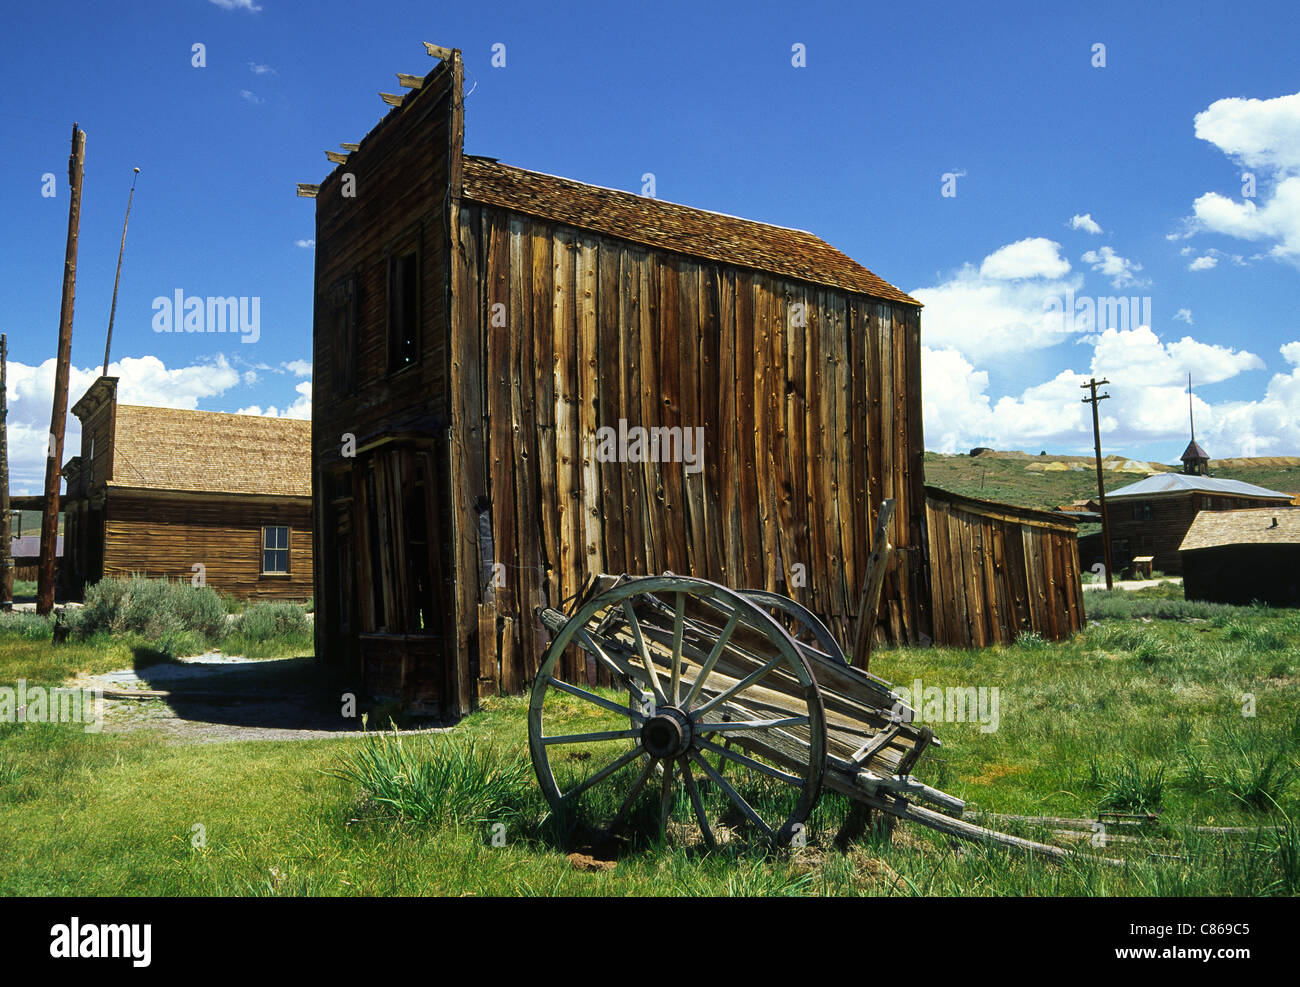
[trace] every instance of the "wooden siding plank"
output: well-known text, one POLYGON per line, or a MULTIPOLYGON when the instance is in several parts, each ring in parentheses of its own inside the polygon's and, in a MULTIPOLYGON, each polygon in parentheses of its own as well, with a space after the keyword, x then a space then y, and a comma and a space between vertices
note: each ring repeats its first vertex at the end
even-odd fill
POLYGON ((742 531, 741 562, 743 570, 741 585, 745 588, 764 588, 763 547, 759 506, 758 458, 756 454, 756 410, 759 406, 760 389, 756 374, 757 335, 755 331, 754 314, 755 287, 753 273, 737 270, 734 275, 735 325, 735 379, 737 410, 737 491, 740 508, 739 523, 742 531))
POLYGON ((575 258, 576 340, 576 362, 578 406, 579 456, 581 483, 581 555, 578 561, 578 577, 582 583, 591 575, 605 571, 604 537, 601 496, 602 488, 602 470, 597 457, 601 368, 598 351, 598 246, 596 240, 583 237, 575 258))
MULTIPOLYGON (((620 319, 621 302, 620 253, 616 243, 601 241, 598 247, 596 278, 596 301, 598 306, 596 350, 596 366, 591 372, 596 378, 598 405, 597 426, 618 433, 620 419, 626 420, 623 392, 626 372, 624 361, 623 326, 620 319)), ((616 455, 608 460, 596 462, 602 514, 596 521, 603 524, 604 561, 601 571, 617 574, 628 572, 626 524, 629 512, 625 504, 623 461, 616 455)))

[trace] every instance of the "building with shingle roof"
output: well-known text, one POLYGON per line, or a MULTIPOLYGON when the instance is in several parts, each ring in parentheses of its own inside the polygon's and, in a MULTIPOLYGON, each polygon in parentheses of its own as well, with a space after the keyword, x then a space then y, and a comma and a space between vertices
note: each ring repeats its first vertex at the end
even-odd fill
POLYGON ((1203 511, 1198 514, 1180 545, 1186 598, 1247 605, 1256 600, 1277 606, 1300 606, 1300 508, 1284 506, 1228 511, 1203 511))
MULTIPOLYGON (((1106 494, 1106 509, 1109 517, 1114 565, 1122 571, 1134 557, 1153 556, 1153 569, 1169 574, 1180 574, 1183 570, 1183 559, 1179 550, 1194 520, 1203 512, 1235 511, 1247 508, 1290 505, 1292 495, 1241 481, 1195 474, 1167 472, 1152 475, 1106 494)), ((1094 560, 1090 556, 1082 560, 1086 568, 1094 560)), ((1095 555, 1101 555, 1099 541, 1095 555)))
POLYGON ((307 599, 312 593, 313 565, 311 522, 310 421, 124 404, 117 403, 118 377, 100 377, 71 408, 82 424, 81 452, 64 465, 65 557, 59 571, 64 594, 78 596, 89 582, 134 574, 189 580, 246 599, 307 599))

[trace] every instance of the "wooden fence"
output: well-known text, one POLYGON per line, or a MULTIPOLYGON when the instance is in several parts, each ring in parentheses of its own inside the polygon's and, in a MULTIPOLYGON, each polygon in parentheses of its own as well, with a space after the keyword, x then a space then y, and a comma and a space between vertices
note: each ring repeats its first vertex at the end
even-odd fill
POLYGON ((934 641, 941 645, 979 647, 1012 641, 1021 633, 1032 631, 1050 640, 1062 640, 1083 627, 1085 619, 1075 523, 1062 515, 969 498, 926 486, 926 504, 934 641))

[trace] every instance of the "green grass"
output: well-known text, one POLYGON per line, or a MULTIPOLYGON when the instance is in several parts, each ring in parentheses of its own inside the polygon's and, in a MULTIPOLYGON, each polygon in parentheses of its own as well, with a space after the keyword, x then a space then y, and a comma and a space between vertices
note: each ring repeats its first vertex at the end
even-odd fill
MULTIPOLYGON (((914 824, 898 823, 891 837, 875 829, 840 853, 830 844, 846 802, 826 794, 809 823, 809 847, 779 855, 755 847, 727 846, 710 855, 648 839, 626 848, 611 871, 584 872, 568 863, 570 831, 550 824, 528 761, 525 697, 493 699, 450 732, 431 735, 381 733, 320 741, 181 744, 153 732, 87 735, 75 727, 0 725, 0 894, 318 895, 441 894, 576 895, 1295 895, 1300 871, 1300 780, 1296 776, 1300 689, 1294 668, 1300 621, 1295 612, 1245 607, 1211 617, 1108 617, 1065 644, 1031 640, 983 650, 888 648, 873 656, 872 671, 904 685, 997 687, 1000 691, 999 730, 985 734, 976 723, 933 723, 942 745, 924 758, 915 775, 992 813, 1092 817, 1098 811, 1160 811, 1158 834, 1113 849, 1130 863, 1117 871, 1081 859, 1056 866, 1005 850, 952 842, 914 824), (1228 837, 1192 832, 1193 825, 1250 827, 1249 835, 1228 837)), ((0 626, 0 679, 56 680, 84 668, 130 665, 130 643, 112 638, 51 647, 16 624, 0 626)), ((283 671, 304 691, 310 687, 311 661, 283 671)), ((1040 827, 1008 824, 1004 828, 1032 838, 1058 840, 1040 827)))

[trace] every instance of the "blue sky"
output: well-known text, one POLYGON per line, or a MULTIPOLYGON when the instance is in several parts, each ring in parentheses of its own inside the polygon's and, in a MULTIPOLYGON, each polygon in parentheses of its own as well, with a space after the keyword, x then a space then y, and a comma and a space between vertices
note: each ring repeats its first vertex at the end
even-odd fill
POLYGON ((395 71, 423 74, 432 67, 421 40, 462 48, 467 68, 466 148, 510 163, 635 192, 651 171, 658 197, 814 232, 922 301, 927 447, 951 452, 976 444, 1072 453, 1092 447, 1077 382, 1094 373, 1111 378, 1103 432, 1107 451, 1171 462, 1186 443, 1185 372, 1196 375, 1198 434, 1213 455, 1300 453, 1300 83, 1294 49, 1300 17, 1296 4, 1200 5, 1093 3, 1071 13, 1032 3, 968 9, 949 4, 466 4, 181 0, 108 4, 74 1, 52 9, 23 4, 8 10, 0 84, 0 143, 3 147, 0 329, 9 335, 11 452, 15 493, 39 487, 57 328, 67 210, 66 166, 73 120, 88 132, 73 354, 73 401, 99 370, 130 168, 141 167, 113 336, 123 401, 256 413, 309 415, 313 202, 293 195, 296 181, 317 182, 331 169, 322 152, 361 138, 386 112, 377 92, 396 90, 395 71), (152 331, 153 300, 175 292, 260 298, 260 339, 152 331), (1051 298, 1145 297, 1123 325, 1052 318, 1051 298), (41 196, 45 173, 56 175, 56 197, 41 196), (1243 195, 1243 171, 1255 175, 1254 198, 1243 195), (956 196, 943 196, 944 174, 956 175, 956 196), (505 45, 505 67, 490 64, 496 43, 505 45), (205 67, 194 67, 193 44, 205 45, 205 67), (806 66, 793 66, 792 46, 804 45, 806 66))

